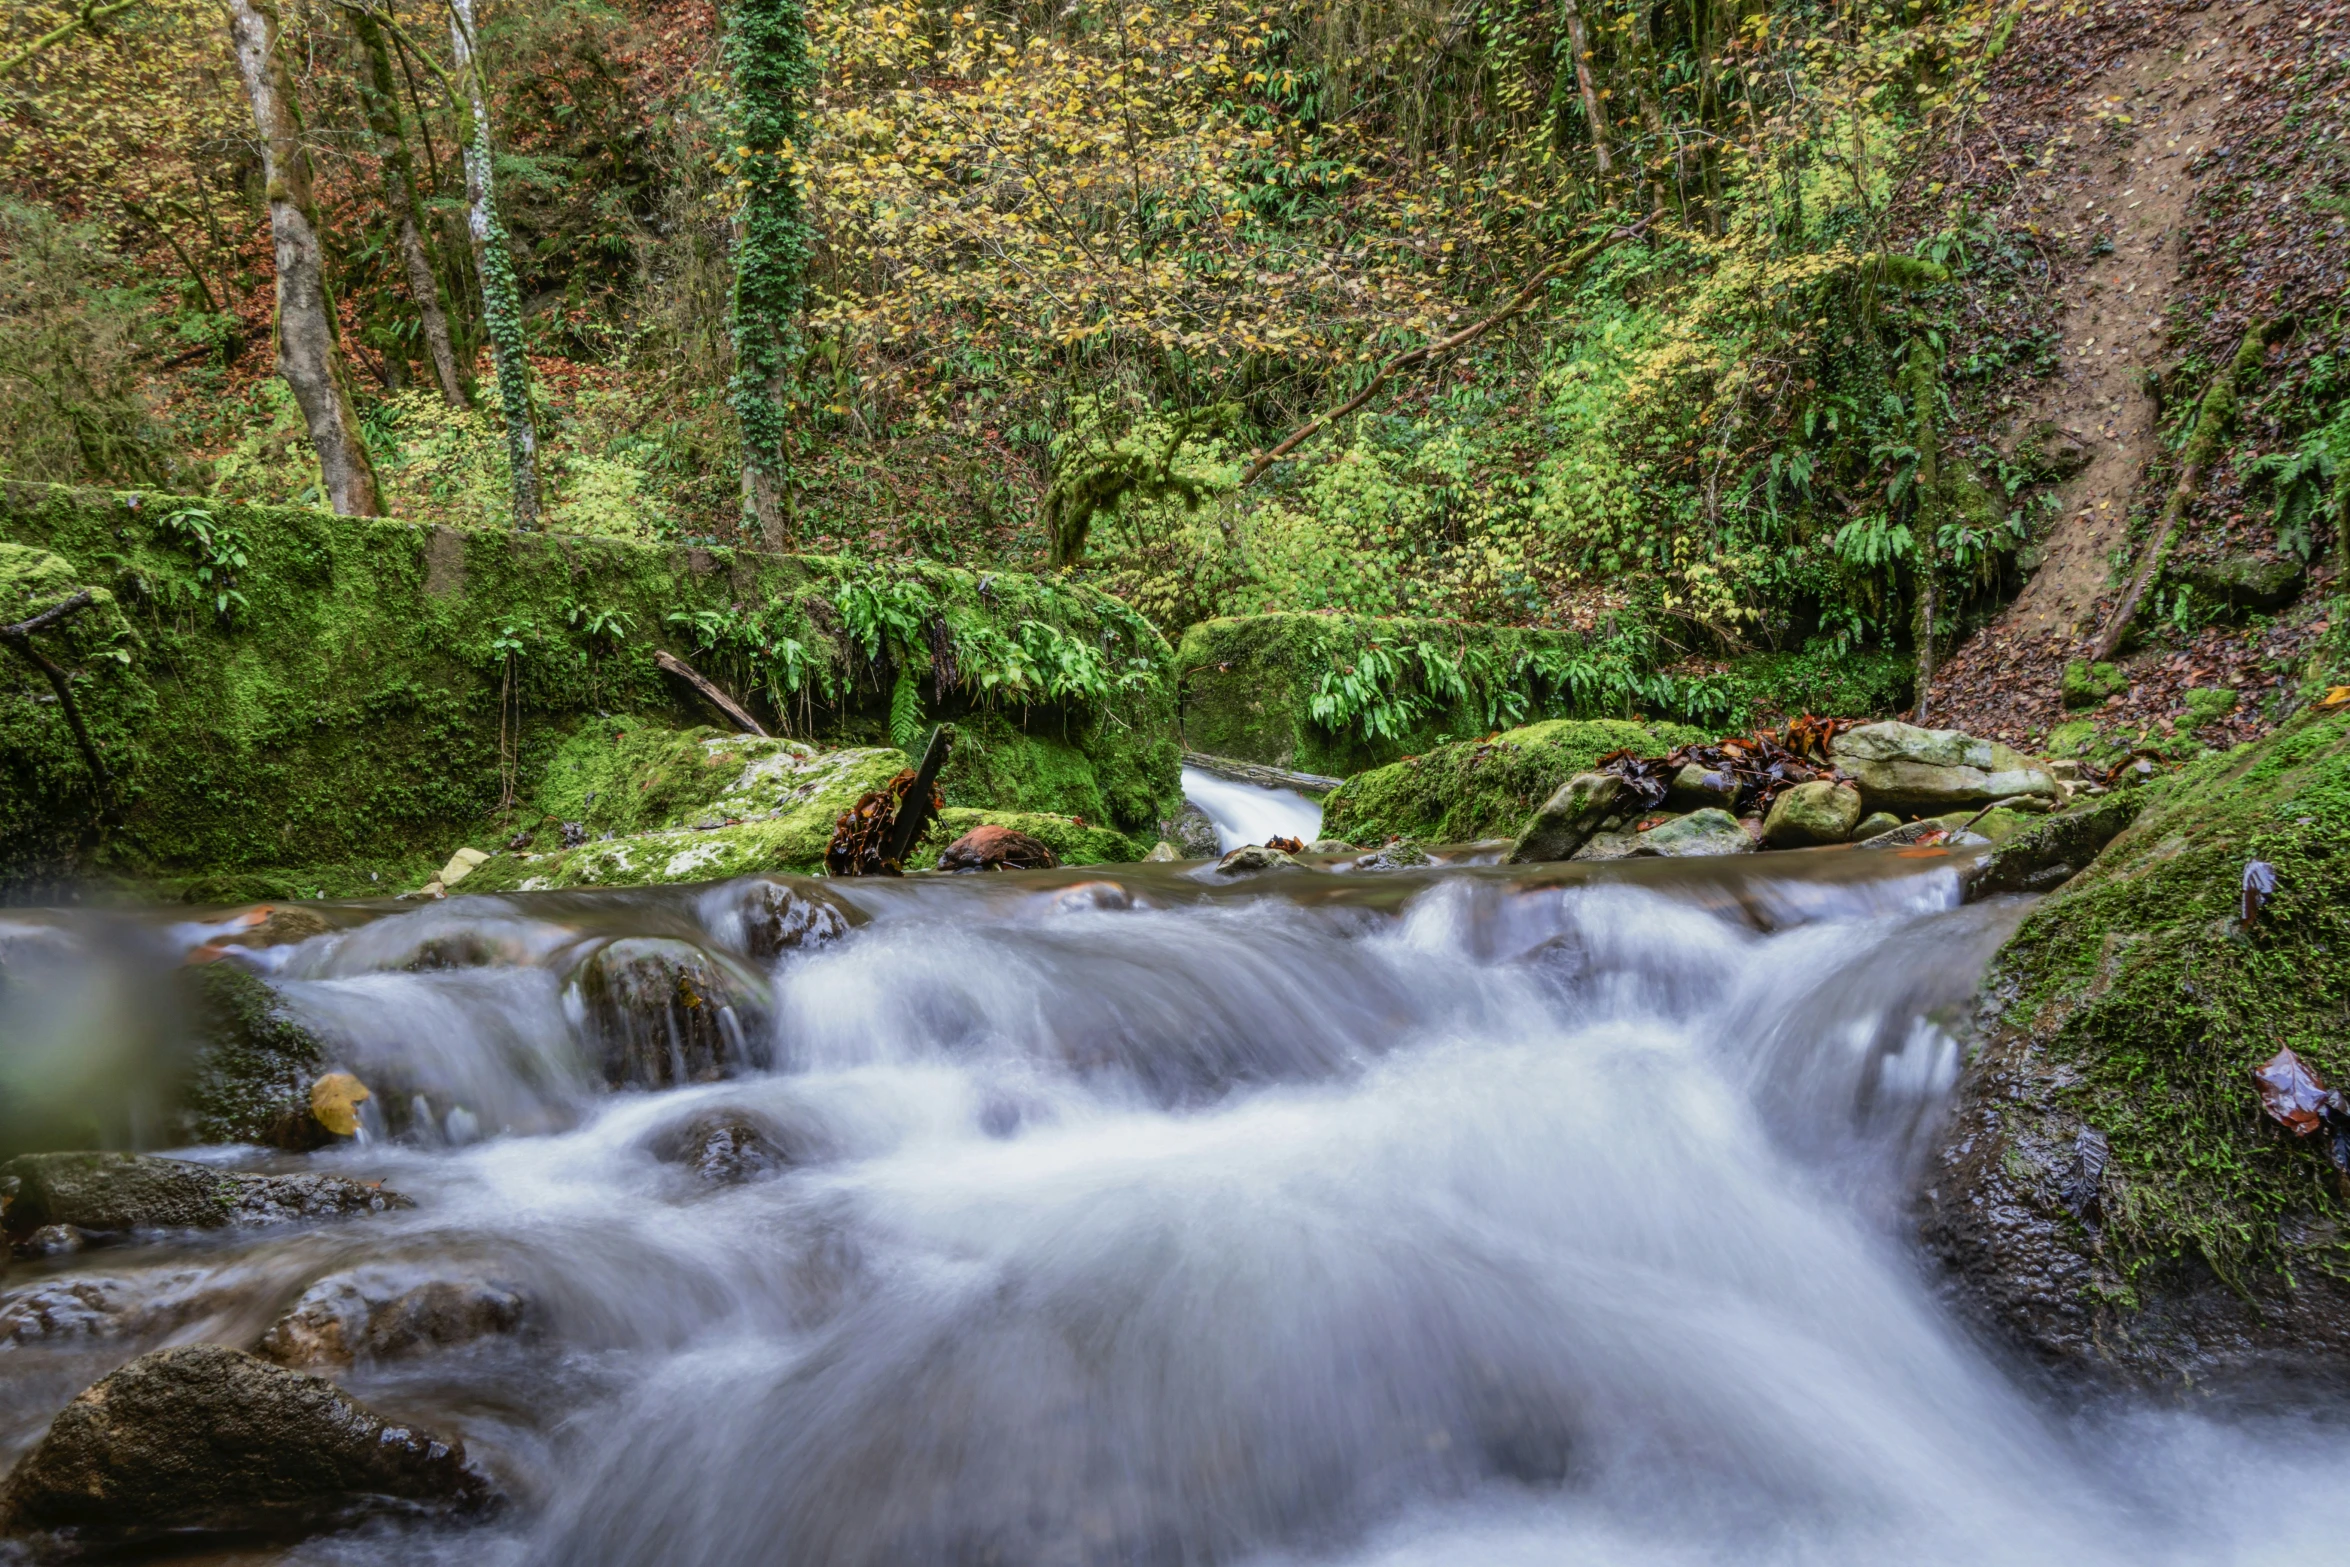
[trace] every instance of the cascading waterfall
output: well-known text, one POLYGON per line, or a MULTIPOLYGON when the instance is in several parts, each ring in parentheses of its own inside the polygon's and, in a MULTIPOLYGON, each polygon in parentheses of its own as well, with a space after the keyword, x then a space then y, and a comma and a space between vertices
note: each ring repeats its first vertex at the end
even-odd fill
POLYGON ((1221 777, 1189 764, 1181 770, 1184 799, 1201 810, 1215 827, 1219 849, 1226 852, 1246 844, 1262 844, 1279 835, 1310 844, 1320 836, 1321 806, 1293 790, 1268 788, 1221 777))
MULTIPOLYGON (((254 957, 349 1068, 377 1087, 365 1139, 309 1161, 385 1180, 418 1206, 358 1222, 19 1263, 5 1296, 96 1279, 149 1314, 114 1338, 27 1335, 0 1355, 0 1435, 18 1451, 92 1374, 162 1341, 248 1343, 322 1281, 382 1294, 432 1281, 479 1282, 524 1302, 520 1327, 433 1355, 358 1361, 341 1379, 376 1408, 459 1434, 514 1502, 486 1524, 380 1523, 273 1555, 282 1561, 873 1567, 886 1563, 2132 1563, 2327 1559, 2350 1487, 2350 1437, 2318 1424, 2052 1406, 1946 1317, 1903 1242, 1904 1212, 1958 1065, 1957 1031, 1981 968, 2020 908, 1958 905, 1950 862, 1841 853, 1724 861, 1353 874, 1295 871, 1221 885, 1206 871, 1072 872, 817 885, 845 914, 838 937, 757 958, 761 883, 328 911, 344 928, 254 957), (605 1090, 579 973, 612 941, 689 942, 724 968, 764 1069, 658 1092, 605 1090), (754 1129, 774 1158, 744 1179, 711 1181, 676 1151, 717 1123, 754 1129)), ((109 965, 171 961, 205 929, 143 927, 140 949, 93 920, 24 915, 14 940, 104 946, 109 965)))

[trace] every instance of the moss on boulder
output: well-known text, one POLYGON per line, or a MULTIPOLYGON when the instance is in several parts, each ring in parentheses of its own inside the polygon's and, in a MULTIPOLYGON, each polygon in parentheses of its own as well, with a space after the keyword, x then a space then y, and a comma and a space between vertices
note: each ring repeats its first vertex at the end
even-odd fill
POLYGON ((2350 714, 2305 714, 2259 744, 2209 756, 2177 776, 2148 785, 2147 808, 2077 877, 2037 906, 2002 951, 1986 983, 1983 1032, 1926 1197, 1926 1233, 1972 1299, 2009 1334, 2055 1364, 2141 1383, 2204 1383, 2263 1370, 2350 1372, 2350 1203, 2317 1138, 2296 1139, 2263 1116, 2251 1071, 2286 1046, 2332 1085, 2349 1086, 2350 940, 2350 714), (2236 920, 2245 865, 2255 858, 2275 867, 2278 890, 2247 932, 2236 920))
POLYGON ((1347 779, 1324 799, 1323 833, 1358 844, 1375 844, 1395 836, 1431 842, 1460 842, 1515 835, 1533 812, 1568 779, 1587 770, 1603 755, 1626 747, 1648 756, 1709 737, 1687 726, 1607 720, 1550 720, 1504 732, 1488 740, 1458 742, 1347 779))
POLYGON ((1023 833, 1045 844, 1064 865, 1137 862, 1150 848, 1150 844, 1118 831, 1067 816, 1045 813, 949 807, 941 812, 936 826, 925 840, 926 848, 914 857, 915 864, 934 864, 938 850, 979 826, 992 825, 1023 833))
MULTIPOLYGON (((829 746, 888 745, 893 717, 956 722, 964 738, 942 783, 950 802, 1062 813, 1146 833, 1180 804, 1171 650, 1147 622, 1107 594, 1058 580, 903 563, 647 545, 617 539, 440 528, 283 508, 8 483, 0 486, 0 582, 16 608, 88 585, 108 612, 77 616, 66 650, 126 799, 122 826, 96 843, 83 766, 30 668, 0 663, 0 886, 65 872, 126 877, 204 902, 377 891, 423 883, 454 843, 510 835, 500 800, 538 796, 559 753, 617 713, 661 730, 688 732, 710 716, 656 666, 657 650, 682 655, 777 727, 829 746), (194 509, 247 555, 227 602, 198 590, 202 547, 171 520, 194 509), (795 668, 797 692, 776 687, 795 668)), ((709 781, 682 769, 648 794, 648 814, 673 813, 709 781)), ((680 743, 645 736, 647 752, 680 743)))

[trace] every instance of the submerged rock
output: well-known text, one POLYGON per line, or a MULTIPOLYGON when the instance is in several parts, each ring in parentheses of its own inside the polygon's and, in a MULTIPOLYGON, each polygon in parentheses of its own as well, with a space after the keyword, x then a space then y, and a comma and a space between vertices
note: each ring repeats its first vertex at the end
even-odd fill
POLYGON ((686 1166, 700 1180, 713 1185, 735 1185, 771 1177, 799 1165, 815 1162, 825 1154, 821 1136, 809 1129, 786 1126, 767 1116, 739 1108, 706 1111, 653 1135, 647 1145, 656 1160, 686 1166))
POLYGON ((1816 780, 1785 789, 1776 797, 1765 819, 1763 841, 1769 848, 1786 849, 1845 843, 1850 837, 1862 814, 1862 797, 1855 789, 1826 780, 1816 780))
POLYGON ((780 882, 763 880, 752 883, 744 893, 739 912, 743 929, 743 948, 753 959, 770 960, 786 952, 818 947, 847 935, 852 920, 841 907, 807 890, 780 882))
POLYGON ((1913 813, 1935 812, 2034 795, 2052 803, 2062 799, 2062 787, 2039 765, 2004 745, 1949 730, 1928 730, 1895 721, 1862 726, 1836 735, 1830 747, 1835 764, 1855 782, 1866 809, 1913 813))
POLYGON ((1703 808, 1658 826, 1642 836, 1642 847, 1645 854, 1666 857, 1699 857, 1753 852, 1758 846, 1755 838, 1727 809, 1703 808))
POLYGON ((362 1359, 380 1360, 404 1358, 516 1332, 523 1323, 526 1302, 515 1288, 478 1279, 438 1280, 406 1285, 362 1277, 340 1276, 315 1283, 265 1334, 256 1352, 276 1364, 300 1368, 347 1367, 362 1359))
POLYGON ((1595 835, 1620 802, 1626 789, 1621 779, 1605 773, 1581 773, 1559 786, 1523 827, 1509 855, 1509 863, 1531 863, 1569 859, 1595 835))
POLYGON ((144 1354, 75 1397, 11 1474, 0 1500, 0 1526, 10 1536, 47 1535, 80 1547, 123 1547, 200 1534, 291 1539, 389 1509, 474 1510, 493 1499, 489 1482, 467 1465, 462 1444, 383 1419, 324 1380, 218 1345, 192 1345, 144 1354))
POLYGON ((720 1079, 765 1065, 765 1008, 752 977, 736 973, 690 942, 661 938, 629 938, 606 943, 579 967, 571 986, 592 1044, 599 1052, 603 1079, 612 1087, 662 1088, 720 1079))
POLYGON ((257 1175, 226 1172, 190 1162, 124 1152, 24 1154, 0 1166, 0 1193, 5 1193, 5 1223, 11 1237, 27 1236, 47 1226, 70 1226, 85 1232, 118 1232, 258 1225, 372 1212, 412 1206, 408 1199, 376 1185, 330 1175, 257 1175))

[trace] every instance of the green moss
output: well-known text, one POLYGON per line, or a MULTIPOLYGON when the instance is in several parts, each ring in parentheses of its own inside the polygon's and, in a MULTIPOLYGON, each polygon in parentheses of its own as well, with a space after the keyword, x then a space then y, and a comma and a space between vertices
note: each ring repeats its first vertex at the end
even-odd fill
POLYGON ((981 825, 995 825, 1025 833, 1046 844, 1064 864, 1128 863, 1139 860, 1151 845, 1109 828, 1055 814, 950 807, 940 813, 937 825, 926 839, 924 851, 914 861, 925 865, 935 862, 937 852, 962 835, 981 825))
POLYGON ((2066 665, 2062 673, 2060 685, 2063 704, 2067 710, 2085 709, 2101 704, 2108 698, 2127 690, 2129 682, 2127 675, 2114 663, 2074 660, 2066 665))
POLYGON ((2238 693, 2231 689, 2219 688, 2192 688, 2184 694, 2185 717, 2181 727, 2191 731, 2234 713, 2238 705, 2238 693))
POLYGON ((599 834, 591 843, 560 848, 560 827, 543 820, 530 849, 495 854, 461 883, 462 893, 717 880, 761 872, 819 871, 837 817, 867 791, 882 788, 909 764, 904 754, 891 748, 866 746, 820 753, 802 744, 701 731, 678 734, 619 731, 607 742, 600 730, 566 748, 580 766, 550 797, 575 798, 590 815, 635 826, 634 832, 563 817, 599 834), (643 765, 641 791, 624 763, 633 759, 643 765), (657 795, 662 803, 656 816, 646 801, 657 795), (608 790, 620 798, 608 808, 603 797, 608 790), (703 829, 700 820, 734 823, 703 829))
POLYGON ((1604 720, 1550 720, 1506 732, 1488 741, 1461 742, 1351 777, 1324 799, 1323 834, 1358 844, 1375 844, 1393 836, 1436 842, 1459 842, 1514 835, 1535 808, 1565 781, 1611 751, 1628 748, 1650 756, 1708 736, 1687 726, 1604 720))
MULTIPOLYGON (((887 741, 888 698, 900 664, 916 674, 930 721, 954 720, 966 735, 944 784, 951 801, 1057 811, 1148 832, 1180 802, 1170 649, 1127 607, 1091 589, 1004 572, 988 577, 923 564, 878 569, 846 559, 646 545, 613 539, 454 530, 280 508, 12 484, 0 486, 0 540, 50 554, 42 592, 79 582, 109 592, 121 611, 105 646, 74 644, 77 690, 91 686, 102 747, 123 757, 127 804, 121 828, 97 843, 78 759, 21 667, 0 671, 0 768, 12 786, 0 807, 0 885, 21 884, 51 868, 125 877, 199 900, 370 892, 421 884, 457 843, 501 840, 525 822, 499 805, 510 783, 528 813, 558 755, 603 714, 682 733, 709 719, 653 662, 656 649, 672 650, 803 738, 830 744, 887 741), (251 541, 233 620, 197 596, 197 559, 167 516, 193 504, 251 541), (753 611, 790 628, 805 677, 794 692, 755 639, 706 632, 746 626, 753 611), (906 634, 869 640, 843 608, 876 583, 915 615, 906 634), (1019 667, 1013 651, 1023 633, 1050 659, 1019 667), (96 655, 115 645, 133 656, 130 667, 96 655)), ((667 773, 647 819, 698 803, 717 767, 667 773)), ((646 747, 699 744, 645 737, 646 747)))
POLYGON ((2350 1083, 2350 806, 2350 715, 2305 717, 2256 746, 2214 755, 2155 785, 2153 802, 2083 875, 2038 906, 2001 954, 1989 983, 2009 1025, 2026 1030, 2054 1074, 2066 1110, 2109 1138, 2112 1160, 2105 1205, 2105 1248, 2130 1276, 2199 1259, 2242 1289, 2281 1279, 2284 1228, 2350 1218, 2318 1143, 2285 1135, 2262 1115, 2250 1072, 2286 1045, 2332 1084, 2350 1083), (2275 867, 2278 892, 2248 934, 2235 926, 2243 866, 2255 858, 2275 867))

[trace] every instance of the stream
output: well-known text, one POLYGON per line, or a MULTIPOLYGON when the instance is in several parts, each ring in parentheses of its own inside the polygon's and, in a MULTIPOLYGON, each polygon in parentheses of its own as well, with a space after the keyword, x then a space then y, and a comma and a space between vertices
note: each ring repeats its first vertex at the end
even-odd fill
MULTIPOLYGON (((2023 905, 1959 905, 1952 857, 1821 850, 1707 861, 1277 873, 1231 882, 1200 866, 669 888, 319 907, 335 930, 247 955, 376 1093, 359 1142, 307 1157, 206 1152, 248 1168, 325 1168, 383 1180, 417 1206, 354 1220, 14 1262, 0 1285, 0 1327, 32 1292, 97 1281, 134 1311, 0 1341, 0 1457, 13 1462, 74 1392, 143 1348, 200 1340, 250 1347, 305 1290, 335 1280, 376 1295, 449 1280, 519 1301, 519 1325, 445 1350, 360 1360, 337 1380, 383 1412, 459 1435, 511 1504, 464 1526, 387 1520, 283 1550, 211 1553, 204 1562, 676 1567, 1088 1564, 2304 1563, 2339 1558, 2350 1432, 2321 1413, 2218 1416, 2050 1396, 1950 1318, 1905 1237, 1978 975, 2023 905), (741 1074, 659 1092, 605 1090, 572 975, 609 941, 688 940, 743 977, 741 1074), (836 939, 756 962, 748 922, 774 884, 834 902, 852 925, 836 939), (673 1148, 712 1117, 757 1127, 781 1161, 738 1181, 709 1181, 673 1148)), ((46 952, 43 984, 0 992, 20 1040, 71 1038, 93 1072, 158 1002, 153 976, 222 928, 185 915, 0 910, 0 948, 46 952)))

